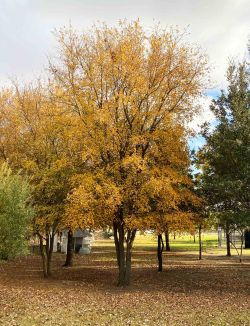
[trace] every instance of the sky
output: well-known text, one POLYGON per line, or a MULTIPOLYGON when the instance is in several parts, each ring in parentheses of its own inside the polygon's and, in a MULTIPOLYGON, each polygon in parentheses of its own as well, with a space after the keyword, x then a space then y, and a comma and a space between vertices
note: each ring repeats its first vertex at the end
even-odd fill
POLYGON ((163 26, 178 26, 182 29, 186 29, 188 33, 187 41, 201 46, 202 50, 208 54, 211 71, 211 82, 201 101, 203 109, 200 114, 192 123, 193 127, 198 130, 197 126, 206 120, 214 119, 208 108, 212 98, 218 96, 219 92, 226 84, 225 74, 229 58, 240 60, 246 55, 248 39, 250 35, 250 0, 110 0, 0 0, 0 86, 8 85, 11 79, 17 79, 21 81, 29 81, 40 75, 47 65, 48 57, 56 51, 56 43, 53 34, 53 30, 71 24, 79 31, 90 28, 96 21, 105 22, 112 26, 122 19, 133 20, 138 19, 147 31, 158 22, 163 26))

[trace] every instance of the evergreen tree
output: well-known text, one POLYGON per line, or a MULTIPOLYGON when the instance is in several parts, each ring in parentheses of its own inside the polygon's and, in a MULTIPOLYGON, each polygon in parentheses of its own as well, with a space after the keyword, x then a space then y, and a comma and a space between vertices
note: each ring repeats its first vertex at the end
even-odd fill
POLYGON ((217 120, 217 124, 213 132, 209 132, 209 125, 204 125, 203 134, 206 140, 206 144, 198 154, 198 162, 202 168, 201 185, 203 189, 204 195, 208 202, 209 208, 217 214, 219 218, 219 223, 224 227, 227 237, 227 255, 230 256, 230 233, 234 230, 240 230, 250 224, 249 211, 250 213, 250 109, 249 70, 248 62, 237 63, 231 62, 227 72, 228 86, 227 91, 222 91, 218 99, 212 102, 211 109, 215 115, 217 120))

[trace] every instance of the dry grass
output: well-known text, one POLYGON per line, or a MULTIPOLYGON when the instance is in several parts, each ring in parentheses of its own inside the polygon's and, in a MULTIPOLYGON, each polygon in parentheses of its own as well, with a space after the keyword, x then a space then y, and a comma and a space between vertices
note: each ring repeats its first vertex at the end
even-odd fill
POLYGON ((53 277, 48 280, 43 279, 42 274, 40 256, 30 256, 10 262, 0 262, 0 325, 36 326, 41 325, 98 325, 160 325, 234 325, 250 325, 250 259, 249 255, 241 265, 235 257, 229 258, 222 256, 218 257, 210 253, 206 254, 201 262, 197 260, 197 255, 190 252, 175 252, 164 255, 164 272, 158 274, 156 263, 156 253, 151 250, 152 243, 141 240, 137 244, 133 257, 132 285, 126 289, 116 288, 116 265, 114 251, 110 241, 98 242, 91 255, 82 257, 76 256, 74 267, 70 268, 62 268, 64 256, 60 254, 55 254, 53 266, 53 277), (144 245, 147 250, 143 250, 144 245))

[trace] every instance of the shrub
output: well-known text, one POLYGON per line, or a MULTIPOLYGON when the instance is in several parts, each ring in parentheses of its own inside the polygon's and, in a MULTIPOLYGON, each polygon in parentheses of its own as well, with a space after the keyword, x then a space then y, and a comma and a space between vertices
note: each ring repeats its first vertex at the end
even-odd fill
POLYGON ((0 167, 0 259, 6 259, 13 258, 25 252, 27 248, 28 230, 30 221, 33 215, 33 209, 29 203, 30 191, 28 182, 19 174, 15 175, 7 165, 3 163, 0 167))

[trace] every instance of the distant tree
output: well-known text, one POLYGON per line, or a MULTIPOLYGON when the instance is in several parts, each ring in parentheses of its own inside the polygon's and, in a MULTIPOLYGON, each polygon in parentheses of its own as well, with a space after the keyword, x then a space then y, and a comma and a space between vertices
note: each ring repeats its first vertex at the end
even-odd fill
POLYGON ((30 194, 30 189, 26 180, 19 175, 14 175, 5 162, 0 168, 0 259, 6 259, 13 258, 25 252, 27 248, 27 239, 30 222, 33 216, 33 210, 29 204, 30 194))
POLYGON ((245 212, 245 213, 241 211, 242 212, 230 212, 220 213, 219 216, 219 220, 222 225, 228 225, 227 234, 229 245, 230 246, 231 245, 236 251, 239 257, 240 262, 242 262, 242 254, 244 241, 244 237, 245 231, 250 225, 250 216, 249 212, 245 212), (233 239, 233 235, 236 235, 234 234, 238 234, 240 239, 240 243, 238 247, 237 242, 236 240, 236 243, 233 239))
POLYGON ((218 123, 212 132, 209 131, 209 126, 205 125, 203 129, 203 135, 206 140, 206 144, 197 155, 199 164, 202 169, 201 180, 201 186, 205 197, 211 210, 217 213, 219 224, 224 227, 226 232, 227 244, 227 255, 231 256, 230 247, 230 232, 238 225, 243 225, 247 226, 250 209, 250 102, 249 65, 245 62, 239 63, 231 62, 227 71, 228 85, 227 91, 222 91, 218 99, 212 102, 211 109, 214 113, 218 123), (238 223, 239 219, 242 222, 238 223))
POLYGON ((196 211, 193 215, 193 220, 194 230, 199 232, 198 233, 199 251, 199 260, 203 259, 202 258, 203 249, 202 236, 202 232, 203 232, 208 229, 211 229, 211 227, 213 224, 213 219, 211 215, 210 215, 208 211, 204 210, 204 206, 201 205, 196 211))

